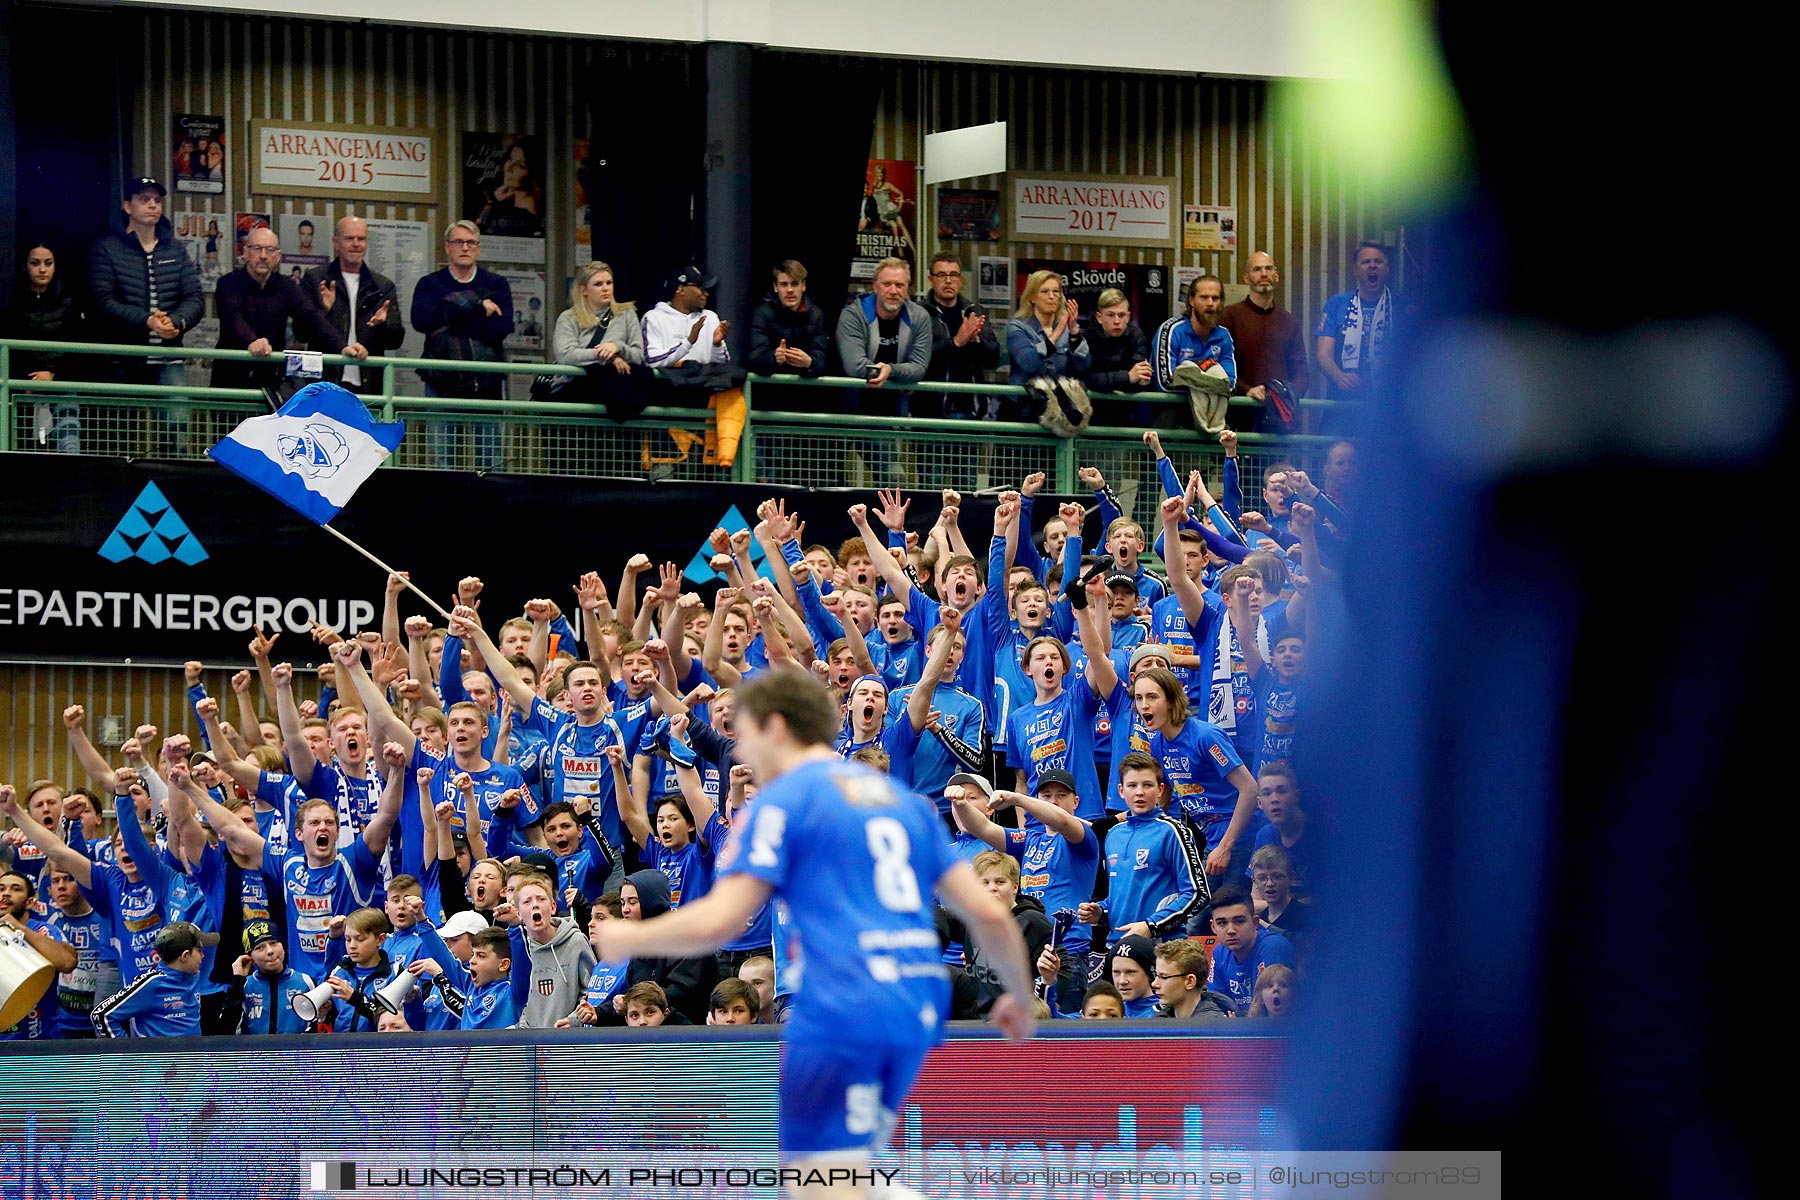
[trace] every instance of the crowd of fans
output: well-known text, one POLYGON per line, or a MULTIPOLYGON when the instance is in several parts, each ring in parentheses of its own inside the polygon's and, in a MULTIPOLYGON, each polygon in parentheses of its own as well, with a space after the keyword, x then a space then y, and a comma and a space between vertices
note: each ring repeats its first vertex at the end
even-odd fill
MULTIPOLYGON (((3 923, 57 969, 55 985, 5 1039, 771 1022, 833 980, 799 970, 807 954, 776 901, 712 956, 603 961, 589 942, 606 921, 641 921, 704 895, 757 797, 758 779, 733 756, 734 689, 764 671, 812 673, 843 709, 839 753, 886 771, 937 806, 945 839, 1016 917, 1037 967, 1042 1012, 1072 1019, 1165 1017, 1191 1022, 1291 1014, 1298 1001, 1315 887, 1302 788, 1293 765, 1304 722, 1307 654, 1337 599, 1336 571, 1354 500, 1354 447, 1332 446, 1317 484, 1291 463, 1270 468, 1258 509, 1239 495, 1233 432, 1218 493, 1168 460, 1154 431, 1143 438, 1167 493, 1153 531, 1125 516, 1098 470, 1081 469, 1095 503, 1034 512, 1041 474, 999 497, 987 546, 968 544, 955 492, 925 529, 897 491, 848 510, 859 536, 837 547, 806 543, 800 515, 771 499, 750 531, 709 534, 723 585, 709 601, 685 588, 679 568, 634 555, 610 591, 596 571, 579 575, 566 608, 543 598, 487 628, 478 578, 464 579, 447 622, 401 614, 406 579, 389 577, 381 629, 348 639, 317 626, 331 658, 307 683, 260 632, 225 698, 206 695, 201 662, 187 664, 193 720, 186 733, 140 728, 111 761, 92 741, 81 705, 63 711, 67 737, 87 779, 0 785, 3 923), (1153 546, 1168 575, 1145 565, 1153 546)), ((947 911, 938 932, 955 979, 951 1018, 982 1020, 1000 991, 995 973, 947 911)))
MULTIPOLYGON (((1018 310, 1001 333, 964 294, 960 255, 949 250, 931 256, 926 291, 916 296, 910 263, 894 257, 877 265, 869 292, 829 316, 808 291, 806 266, 789 258, 773 268, 771 291, 750 315, 746 361, 735 363, 727 338, 733 320, 708 307, 717 279, 697 265, 675 271, 647 312, 619 296, 612 269, 600 261, 573 266, 570 302, 551 330, 552 361, 586 369, 582 377, 549 377, 531 388, 535 398, 600 402, 615 419, 629 420, 654 403, 708 407, 716 416, 706 461, 726 466, 743 419, 745 375, 847 376, 865 382, 864 392, 834 395, 833 409, 863 413, 1036 421, 1060 436, 1079 434, 1094 416, 1092 397, 1158 390, 1187 396, 1196 426, 1213 434, 1224 430, 1231 395, 1255 399, 1258 427, 1285 433, 1301 427, 1301 396, 1356 397, 1381 382, 1411 315, 1389 285, 1389 252, 1367 241, 1355 251, 1355 287, 1329 298, 1311 336, 1276 297, 1281 275, 1272 256, 1258 251, 1246 259, 1247 298, 1227 306, 1224 281, 1207 273, 1192 279, 1175 314, 1148 334, 1136 324, 1125 293, 1109 288, 1084 315, 1052 270, 1027 277, 1018 310), (1004 341, 1011 392, 989 395, 914 394, 905 385, 922 381, 998 382, 1004 341)), ((406 312, 393 280, 368 261, 368 224, 348 215, 335 224, 330 262, 302 272, 283 272, 279 240, 264 226, 243 236, 241 264, 217 283, 218 348, 244 350, 265 361, 216 361, 213 385, 284 390, 313 378, 304 359, 290 367, 289 348, 346 355, 353 363, 317 369, 354 392, 374 388, 380 375, 362 365, 399 348, 409 325, 424 337, 423 356, 453 364, 420 372, 428 396, 504 398, 505 374, 456 369, 454 363, 504 362, 516 312, 506 277, 481 266, 481 229, 457 220, 444 231, 442 268, 418 280, 406 312)), ((125 181, 122 227, 98 239, 88 255, 84 287, 66 288, 58 246, 25 244, 4 335, 38 341, 141 343, 150 354, 108 362, 100 377, 111 382, 183 386, 185 361, 155 351, 178 347, 207 313, 199 270, 174 235, 160 181, 139 175, 125 181)), ((35 442, 42 448, 75 453, 81 447, 80 410, 75 398, 51 398, 38 405, 35 442)), ((81 377, 81 360, 51 350, 16 354, 13 374, 42 380, 81 377)), ((490 428, 474 436, 476 467, 500 467, 500 440, 490 428)), ((174 404, 156 410, 160 429, 180 436, 187 410, 174 404)), ((1147 407, 1132 422, 1151 425, 1147 407)))

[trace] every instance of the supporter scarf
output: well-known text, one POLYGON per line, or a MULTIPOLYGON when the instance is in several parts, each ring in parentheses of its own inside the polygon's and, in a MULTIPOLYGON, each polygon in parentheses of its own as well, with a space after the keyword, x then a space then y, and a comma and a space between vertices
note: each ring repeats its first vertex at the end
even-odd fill
POLYGON ((1376 305, 1372 319, 1365 328, 1360 291, 1352 291, 1340 341, 1340 369, 1346 372, 1359 371, 1361 359, 1366 346, 1371 371, 1376 367, 1389 331, 1391 316, 1391 289, 1384 288, 1376 305))
MULTIPOLYGON (((1240 716, 1247 719, 1254 701, 1254 688, 1245 663, 1241 646, 1228 612, 1221 615, 1219 635, 1213 654, 1214 659, 1210 682, 1208 721, 1224 731, 1235 732, 1240 716)), ((1267 661, 1268 651, 1266 622, 1259 614, 1256 637, 1259 654, 1267 661)))

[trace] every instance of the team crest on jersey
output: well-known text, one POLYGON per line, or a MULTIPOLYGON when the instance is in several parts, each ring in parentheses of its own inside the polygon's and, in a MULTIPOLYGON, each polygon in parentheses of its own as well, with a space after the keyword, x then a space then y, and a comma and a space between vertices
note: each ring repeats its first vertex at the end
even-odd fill
POLYGON ((1149 848, 1137 848, 1136 853, 1135 866, 1140 869, 1146 867, 1149 862, 1149 848))

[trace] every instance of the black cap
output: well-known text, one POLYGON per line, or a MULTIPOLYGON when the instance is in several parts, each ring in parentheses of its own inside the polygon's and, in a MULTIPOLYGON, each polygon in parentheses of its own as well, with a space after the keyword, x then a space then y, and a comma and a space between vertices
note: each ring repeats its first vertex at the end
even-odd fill
POLYGON ((122 194, 123 198, 129 199, 143 192, 153 190, 161 197, 166 197, 167 189, 155 178, 147 176, 127 177, 124 182, 122 194))
POLYGON ((1117 587, 1125 587, 1135 592, 1137 588, 1137 582, 1132 576, 1116 572, 1107 576, 1105 583, 1108 588, 1117 587))
POLYGON ((557 878, 559 874, 557 864, 552 856, 542 851, 538 851, 521 855, 521 864, 530 866, 549 876, 553 879, 557 878))
POLYGON ((1065 769, 1050 769, 1041 773, 1037 783, 1037 790, 1041 791, 1046 784, 1057 784, 1062 786, 1073 793, 1078 793, 1077 783, 1073 775, 1065 769))
POLYGON ((156 936, 154 946, 159 956, 166 962, 174 962, 189 950, 217 946, 220 939, 216 932, 204 932, 191 922, 174 922, 163 927, 156 936))
POLYGON ((1132 934, 1121 938, 1114 951, 1114 957, 1127 957, 1142 966, 1147 976, 1154 977, 1155 969, 1156 944, 1149 938, 1142 935, 1132 934))
POLYGON ((708 273, 698 266, 690 264, 673 275, 667 284, 665 290, 672 294, 677 288, 692 284, 708 291, 713 290, 717 284, 717 276, 708 273))
POLYGON ((253 920, 245 924, 243 936, 243 945, 246 953, 252 952, 260 945, 269 942, 280 942, 280 938, 269 921, 263 920, 253 920))

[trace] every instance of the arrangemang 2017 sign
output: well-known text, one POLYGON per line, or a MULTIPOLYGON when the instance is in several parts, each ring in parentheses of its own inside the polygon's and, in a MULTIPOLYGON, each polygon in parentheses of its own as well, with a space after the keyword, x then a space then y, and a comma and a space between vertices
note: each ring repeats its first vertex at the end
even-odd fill
POLYGON ((1178 244, 1178 207, 1175 202, 1176 180, 1172 177, 1124 176, 1097 177, 1044 173, 1018 173, 1011 177, 1012 203, 1008 211, 1008 239, 1015 242, 1118 244, 1141 244, 1174 249, 1178 244))

